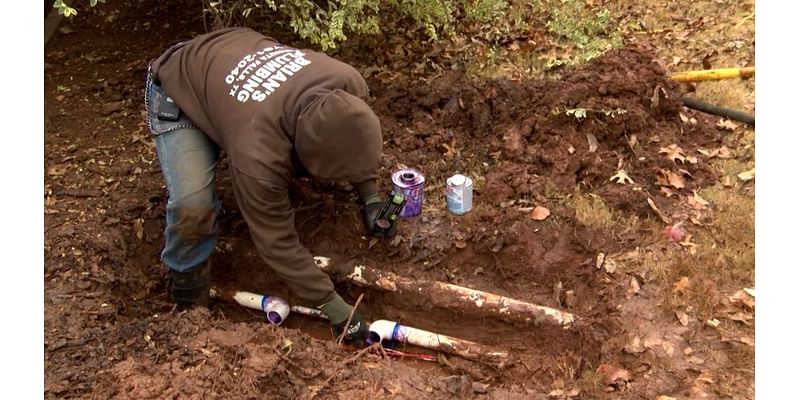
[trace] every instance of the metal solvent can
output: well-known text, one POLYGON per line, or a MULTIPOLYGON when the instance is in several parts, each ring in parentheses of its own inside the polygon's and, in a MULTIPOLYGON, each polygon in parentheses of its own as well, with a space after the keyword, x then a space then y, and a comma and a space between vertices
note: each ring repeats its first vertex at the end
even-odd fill
POLYGON ((412 217, 421 214, 424 197, 424 190, 425 178, 418 170, 411 168, 405 168, 397 171, 392 175, 393 193, 400 193, 405 197, 406 203, 399 213, 399 217, 412 217))
POLYGON ((473 181, 468 177, 461 174, 456 174, 447 179, 446 196, 446 202, 448 210, 452 213, 457 215, 461 215, 471 210, 472 204, 473 181))

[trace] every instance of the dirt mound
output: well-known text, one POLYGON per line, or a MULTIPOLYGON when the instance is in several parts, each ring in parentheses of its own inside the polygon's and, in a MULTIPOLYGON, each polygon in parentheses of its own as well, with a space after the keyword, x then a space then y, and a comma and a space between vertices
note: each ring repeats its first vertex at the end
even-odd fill
MULTIPOLYGON (((472 81, 457 73, 449 73, 412 88, 406 82, 372 83, 376 108, 382 116, 389 143, 398 152, 394 162, 429 167, 427 174, 442 177, 456 171, 480 173, 485 170, 485 184, 477 191, 476 201, 499 205, 508 200, 534 198, 543 194, 548 183, 568 193, 577 186, 598 189, 613 202, 638 202, 659 189, 655 181, 661 170, 675 170, 675 164, 660 153, 661 148, 674 144, 687 149, 718 142, 720 133, 709 124, 686 124, 680 117, 680 91, 649 52, 631 47, 611 51, 576 70, 568 71, 558 80, 512 81, 506 79, 472 81), (643 190, 638 192, 637 199, 625 199, 609 179, 618 169, 625 169, 634 182, 640 182, 643 190)), ((698 187, 701 182, 715 174, 703 164, 686 164, 684 173, 692 177, 686 185, 687 190, 698 187)))

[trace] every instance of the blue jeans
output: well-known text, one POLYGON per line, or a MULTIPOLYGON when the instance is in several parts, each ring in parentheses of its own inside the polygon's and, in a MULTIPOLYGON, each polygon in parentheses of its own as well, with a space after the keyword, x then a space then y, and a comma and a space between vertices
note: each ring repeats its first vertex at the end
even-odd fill
POLYGON ((168 192, 166 211, 165 245, 161 255, 161 261, 170 269, 182 272, 204 263, 212 254, 217 238, 220 205, 215 188, 215 174, 220 152, 219 147, 199 129, 182 112, 178 121, 164 121, 157 119, 156 106, 166 95, 162 88, 152 79, 152 74, 148 71, 146 83, 145 99, 149 128, 154 137, 158 157, 168 192))

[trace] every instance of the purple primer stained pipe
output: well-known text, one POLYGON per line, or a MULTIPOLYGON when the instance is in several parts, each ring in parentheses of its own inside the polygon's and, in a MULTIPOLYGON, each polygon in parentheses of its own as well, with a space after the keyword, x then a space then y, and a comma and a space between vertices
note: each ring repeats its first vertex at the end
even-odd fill
POLYGON ((393 193, 399 193, 403 195, 407 201, 405 205, 398 214, 402 217, 411 217, 420 215, 422 210, 422 205, 424 201, 424 191, 425 177, 418 170, 411 168, 405 168, 397 171, 392 175, 393 193))

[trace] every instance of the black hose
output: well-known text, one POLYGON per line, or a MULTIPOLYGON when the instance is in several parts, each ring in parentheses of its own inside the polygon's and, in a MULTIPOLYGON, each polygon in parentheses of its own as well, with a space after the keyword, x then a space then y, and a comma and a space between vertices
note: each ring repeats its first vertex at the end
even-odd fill
POLYGON ((730 109, 703 101, 692 97, 682 96, 681 99, 683 105, 689 108, 716 115, 749 124, 750 126, 755 126, 755 116, 750 114, 730 109))

